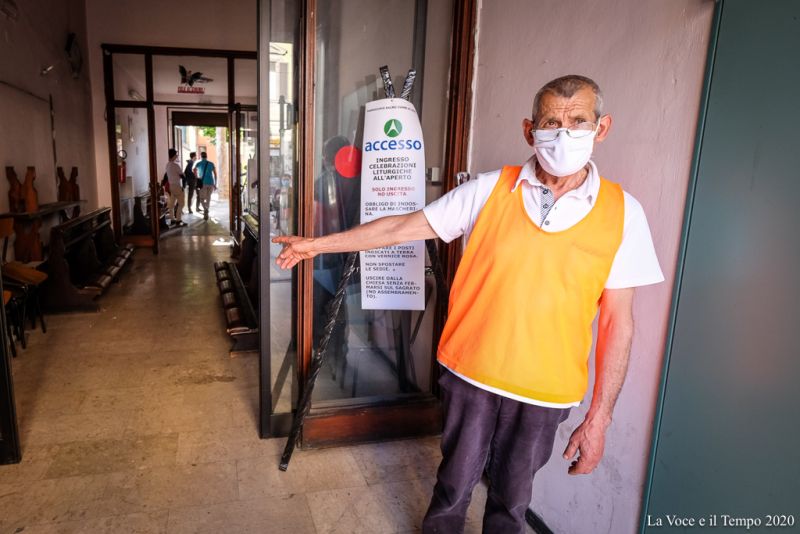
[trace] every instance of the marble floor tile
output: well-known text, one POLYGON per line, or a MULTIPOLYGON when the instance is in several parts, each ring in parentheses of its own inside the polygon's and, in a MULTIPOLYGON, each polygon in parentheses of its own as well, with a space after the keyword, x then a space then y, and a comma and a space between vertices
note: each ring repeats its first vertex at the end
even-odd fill
POLYGON ((179 388, 158 388, 138 386, 129 388, 109 388, 89 390, 85 392, 85 397, 79 409, 79 413, 106 412, 111 412, 119 410, 140 410, 155 409, 165 405, 175 405, 183 402, 183 390, 179 388))
POLYGON ((266 439, 260 439, 253 428, 247 427, 232 430, 193 431, 181 432, 178 440, 177 463, 204 463, 225 460, 235 460, 264 457, 272 460, 282 452, 286 442, 286 438, 266 439))
MULTIPOLYGON (((423 517, 429 504, 435 479, 429 478, 371 485, 365 488, 350 488, 308 493, 307 498, 318 533, 369 533, 374 532, 391 533, 420 532, 423 517)), ((466 532, 479 532, 486 498, 486 486, 482 483, 475 488, 466 519, 466 532)))
POLYGON ((241 382, 237 377, 227 374, 206 376, 205 378, 210 381, 205 383, 201 381, 193 382, 194 379, 184 381, 184 385, 182 389, 182 402, 186 405, 209 402, 243 402, 258 401, 258 386, 241 382))
POLYGON ((15 486, 20 489, 26 485, 30 484, 43 478, 50 466, 53 460, 53 452, 58 445, 48 445, 35 447, 27 446, 24 441, 22 444, 22 459, 19 463, 0 466, 0 483, 9 486, 15 486))
POLYGON ((17 410, 21 417, 34 414, 48 414, 55 416, 79 412, 86 398, 86 392, 78 389, 44 388, 26 388, 19 390, 15 390, 15 397, 17 410))
POLYGON ((201 507, 178 508, 170 510, 167 530, 168 534, 212 534, 225 533, 248 534, 312 534, 316 532, 304 494, 294 494, 294 495, 247 500, 201 507))
POLYGON ((136 419, 136 412, 130 411, 119 411, 115 412, 103 412, 75 414, 52 416, 20 417, 19 422, 21 440, 28 443, 39 445, 87 440, 112 439, 122 436, 136 419))
POLYGON ((373 487, 360 487, 309 493, 307 497, 316 529, 317 534, 370 534, 378 532, 387 533, 400 532, 389 508, 373 487))
POLYGON ((125 426, 125 437, 130 436, 180 432, 199 430, 225 429, 241 427, 249 427, 253 433, 257 432, 252 414, 244 410, 235 399, 228 402, 200 402, 189 405, 184 404, 152 406, 134 412, 132 416, 133 422, 125 426))
POLYGON ((162 434, 147 436, 139 436, 128 439, 111 439, 65 443, 57 446, 52 454, 52 462, 44 478, 53 478, 78 475, 105 473, 175 464, 178 446, 178 434, 162 434))
POLYGON ((368 484, 374 484, 382 482, 394 482, 419 478, 426 478, 435 477, 441 457, 438 437, 408 440, 392 441, 361 445, 349 448, 368 484))
POLYGON ((117 515, 174 509, 178 507, 201 506, 237 501, 236 467, 233 462, 216 462, 208 464, 160 466, 148 469, 139 469, 102 475, 105 480, 105 488, 102 495, 83 505, 79 512, 73 508, 73 516, 89 519, 117 515))
POLYGON ((366 482, 351 454, 345 449, 324 449, 326 450, 304 451, 294 455, 288 471, 280 471, 277 467, 280 456, 243 459, 237 461, 237 473, 239 484, 239 494, 242 499, 277 496, 326 490, 366 486, 366 482))
POLYGON ((15 531, 29 525, 74 520, 77 514, 102 495, 106 487, 106 480, 96 475, 37 480, 23 485, 0 483, 0 532, 15 531))
POLYGON ((27 526, 21 533, 29 534, 165 534, 167 530, 168 511, 164 510, 159 512, 130 514, 83 520, 67 521, 56 523, 49 523, 27 526))

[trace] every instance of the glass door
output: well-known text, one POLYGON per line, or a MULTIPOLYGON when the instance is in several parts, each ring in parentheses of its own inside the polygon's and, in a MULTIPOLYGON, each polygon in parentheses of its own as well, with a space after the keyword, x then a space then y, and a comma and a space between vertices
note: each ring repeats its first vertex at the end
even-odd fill
POLYGON ((116 237, 122 243, 152 247, 154 252, 158 252, 158 240, 162 210, 162 197, 159 178, 156 168, 156 156, 153 151, 154 133, 153 108, 147 97, 151 94, 148 72, 152 64, 152 56, 142 53, 112 53, 108 47, 104 47, 104 63, 107 115, 114 118, 113 122, 109 120, 109 153, 111 172, 112 213, 116 237))
POLYGON ((115 110, 115 137, 118 201, 119 227, 121 231, 121 242, 133 244, 137 246, 155 246, 159 230, 166 221, 161 218, 166 206, 161 194, 159 181, 151 175, 147 110, 139 107, 124 107, 118 106, 115 110))
MULTIPOLYGON (((399 95, 406 73, 413 68, 418 73, 410 99, 420 115, 425 143, 425 165, 428 176, 438 176, 443 165, 451 32, 427 30, 452 26, 453 6, 451 2, 332 0, 318 3, 313 26, 313 66, 306 73, 306 81, 313 84, 313 112, 308 118, 314 134, 306 137, 308 158, 304 176, 307 232, 317 236, 343 231, 360 223, 361 205, 360 157, 365 103, 385 97, 378 69, 387 64, 399 95)), ((330 318, 330 307, 343 272, 346 254, 325 254, 302 266, 309 305, 303 309, 305 343, 301 360, 302 370, 307 368, 312 352, 318 350, 328 321, 335 320, 323 370, 316 379, 311 410, 304 426, 303 443, 313 445, 390 438, 437 432, 440 428, 440 408, 433 389, 438 376, 435 361, 437 294, 430 258, 426 258, 425 309, 416 311, 363 309, 360 277, 358 273, 350 279, 340 314, 330 318)), ((442 194, 441 184, 428 180, 426 194, 428 202, 442 194)))
MULTIPOLYGON (((417 82, 410 99, 420 115, 425 142, 426 196, 428 202, 443 194, 443 170, 464 165, 465 121, 451 118, 468 110, 469 71, 475 14, 452 1, 402 0, 375 2, 368 0, 310 0, 300 3, 283 0, 259 0, 259 26, 258 201, 252 208, 252 188, 241 187, 242 210, 259 214, 261 376, 261 398, 262 436, 286 435, 306 381, 311 355, 319 346, 335 289, 343 270, 344 255, 326 255, 287 271, 276 269, 275 260, 281 248, 270 241, 276 235, 321 235, 344 230, 360 223, 360 162, 364 105, 384 96, 378 68, 388 64, 399 92, 409 68, 417 71, 417 82), (451 72, 459 83, 450 82, 451 72)), ((314 446, 439 432, 442 413, 437 399, 435 351, 444 312, 430 268, 431 260, 426 257, 424 310, 362 310, 359 277, 347 284, 343 310, 333 319, 335 325, 325 367, 318 376, 302 438, 304 445, 314 446)))
POLYGON ((258 218, 257 187, 259 187, 257 150, 258 144, 258 114, 256 109, 244 109, 237 107, 233 121, 235 132, 231 139, 233 155, 233 166, 230 205, 230 223, 231 233, 236 243, 241 244, 243 226, 243 217, 248 214, 258 218))
POLYGON ((242 121, 251 127, 242 129, 241 143, 243 155, 250 153, 245 144, 258 140, 259 148, 242 181, 241 199, 245 222, 256 218, 259 222, 260 299, 261 369, 262 390, 261 395, 262 436, 285 435, 290 427, 298 393, 297 337, 302 297, 300 281, 296 271, 281 271, 274 262, 281 247, 270 242, 274 236, 297 233, 299 171, 298 126, 301 7, 291 0, 261 0, 259 4, 259 34, 258 93, 259 113, 243 112, 242 121))

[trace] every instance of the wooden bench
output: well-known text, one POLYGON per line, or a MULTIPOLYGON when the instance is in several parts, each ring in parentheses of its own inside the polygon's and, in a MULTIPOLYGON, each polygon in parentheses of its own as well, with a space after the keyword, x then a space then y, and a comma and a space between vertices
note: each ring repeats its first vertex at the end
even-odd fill
POLYGON ((258 268, 257 259, 258 237, 258 221, 252 217, 245 217, 244 235, 238 262, 216 262, 214 266, 217 283, 221 295, 223 309, 227 326, 227 331, 233 341, 230 353, 257 351, 259 344, 259 325, 257 309, 252 302, 258 302, 258 268))
POLYGON ((50 275, 43 291, 43 306, 50 311, 90 310, 97 311, 99 307, 95 299, 106 291, 113 281, 117 280, 122 270, 132 258, 133 245, 117 246, 111 224, 111 208, 102 208, 72 219, 52 228, 49 246, 49 257, 41 268, 50 275))

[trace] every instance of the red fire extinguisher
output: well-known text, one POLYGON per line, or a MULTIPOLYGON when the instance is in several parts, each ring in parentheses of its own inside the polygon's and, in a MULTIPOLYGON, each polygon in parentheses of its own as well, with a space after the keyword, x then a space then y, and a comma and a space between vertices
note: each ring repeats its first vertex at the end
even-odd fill
POLYGON ((118 167, 118 179, 121 184, 126 182, 126 165, 125 160, 127 155, 125 150, 120 150, 118 154, 119 158, 118 167))

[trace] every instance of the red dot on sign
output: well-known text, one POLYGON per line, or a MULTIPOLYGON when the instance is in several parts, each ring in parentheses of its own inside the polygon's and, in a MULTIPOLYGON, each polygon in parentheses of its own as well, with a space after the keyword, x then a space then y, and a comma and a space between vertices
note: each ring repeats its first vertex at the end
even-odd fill
POLYGON ((345 178, 354 178, 360 174, 361 166, 361 151, 354 146, 350 145, 340 148, 335 156, 334 164, 337 172, 345 178))

